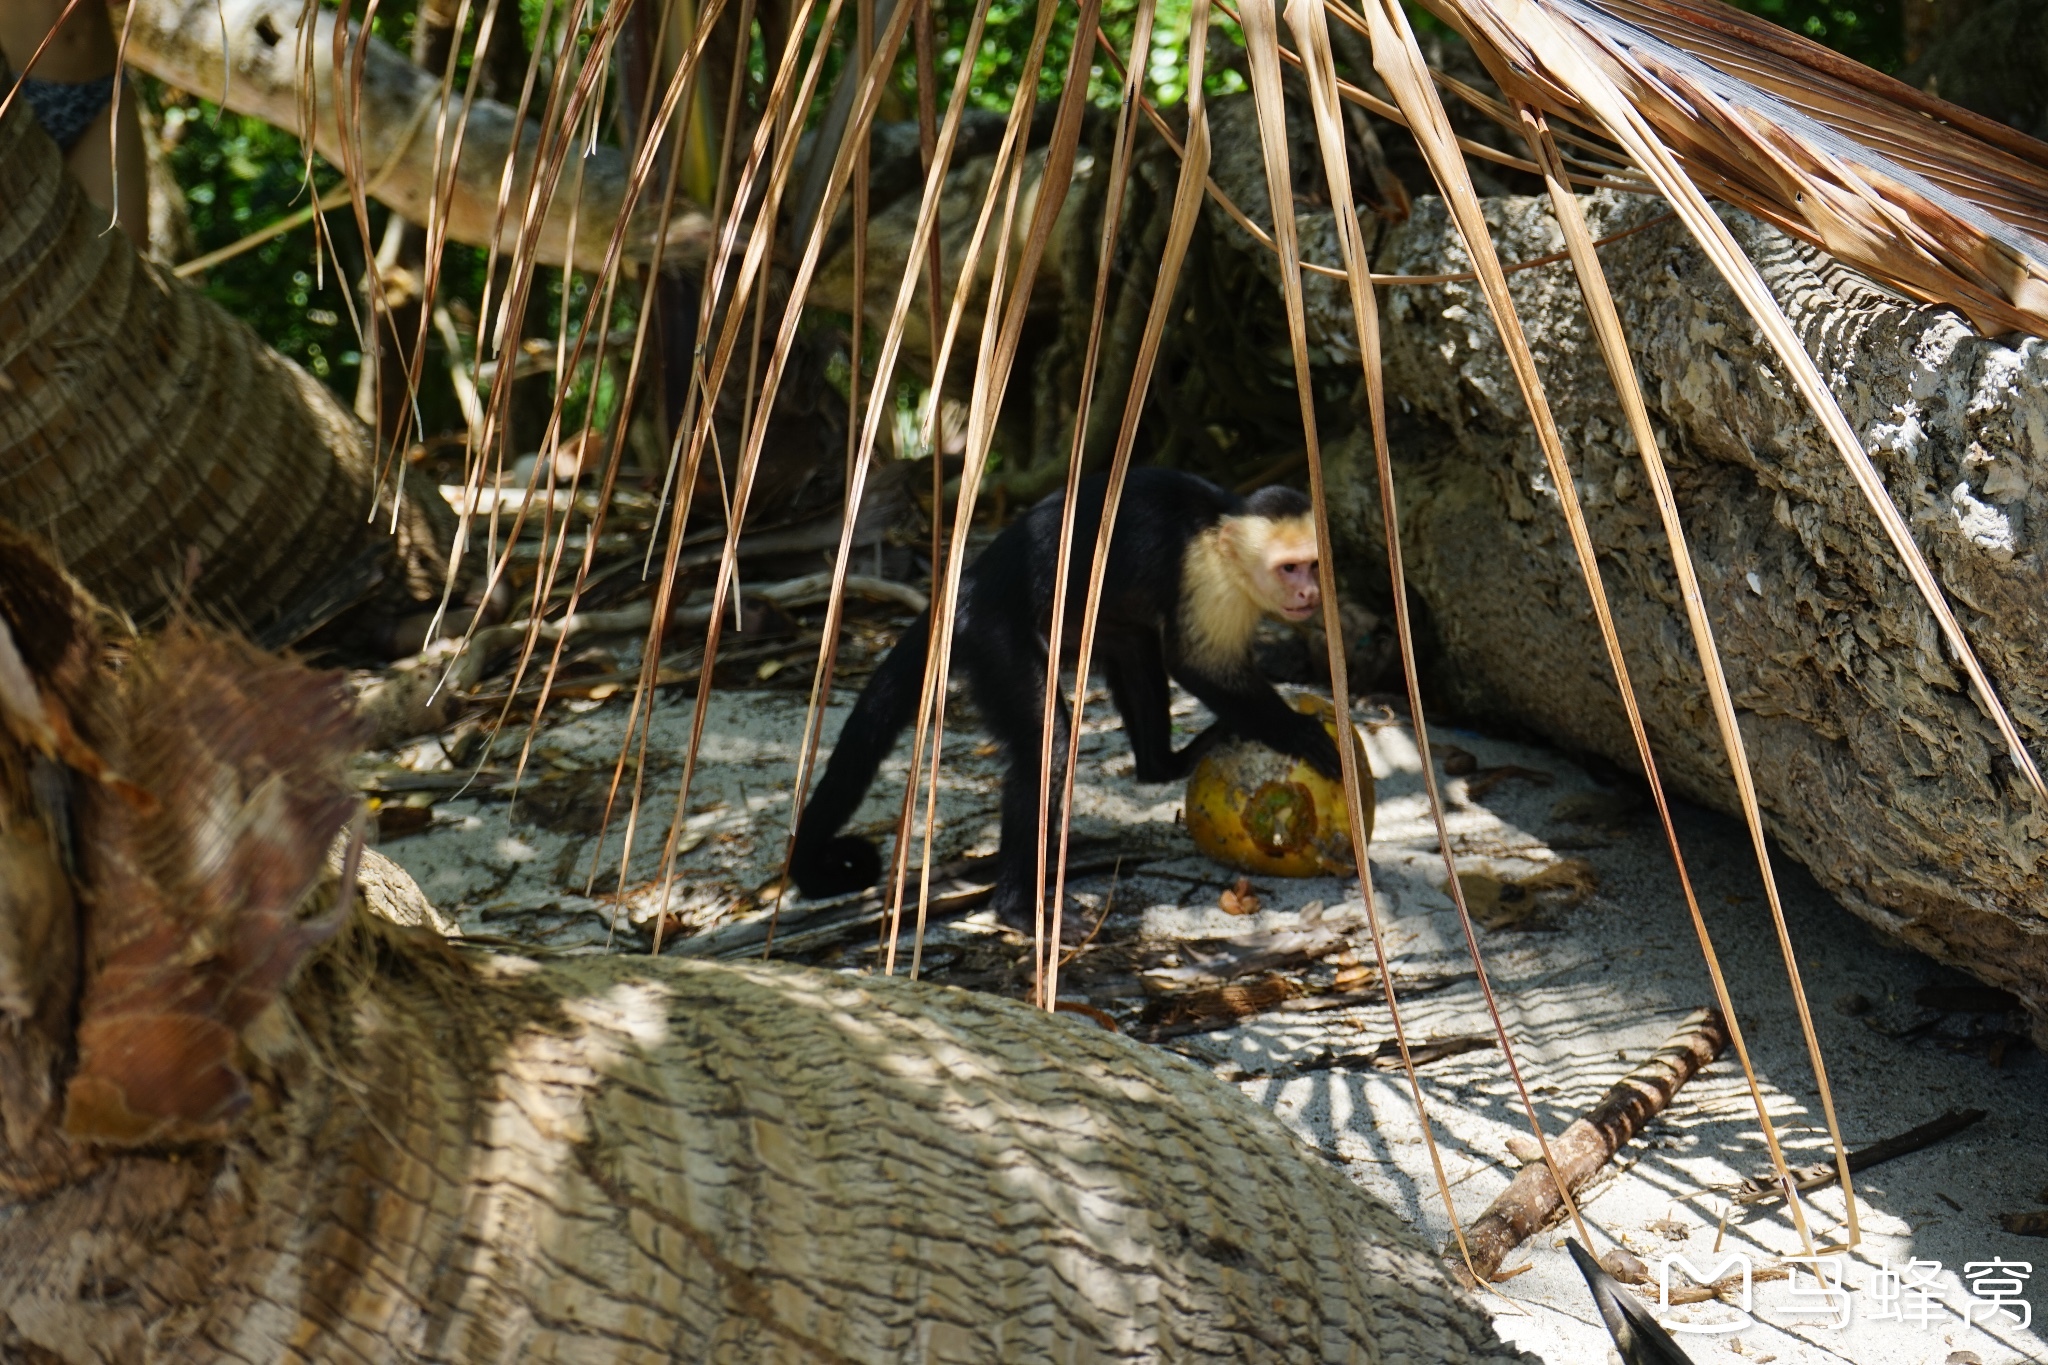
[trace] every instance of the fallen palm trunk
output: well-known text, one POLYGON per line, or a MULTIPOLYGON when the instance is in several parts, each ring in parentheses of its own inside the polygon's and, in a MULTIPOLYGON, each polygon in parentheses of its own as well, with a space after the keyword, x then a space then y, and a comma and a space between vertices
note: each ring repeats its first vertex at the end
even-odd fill
MULTIPOLYGON (((309 7, 296 0, 134 0, 126 52, 130 63, 170 84, 298 134, 304 69, 299 21, 309 7)), ((319 7, 311 34, 312 90, 318 104, 313 144, 334 165, 360 163, 367 192, 416 224, 427 224, 438 172, 443 176, 461 121, 463 86, 455 84, 441 133, 440 72, 425 72, 377 38, 364 45, 359 148, 344 159, 343 134, 334 108, 334 11, 319 7)), ((461 130, 462 154, 444 210, 446 232, 456 242, 488 247, 497 231, 500 251, 510 254, 521 231, 521 216, 541 139, 536 121, 515 125, 511 106, 478 98, 461 130), (505 162, 516 147, 510 206, 500 219, 499 202, 505 162)), ((540 264, 600 269, 625 199, 630 170, 625 154, 609 145, 589 150, 579 143, 568 154, 582 163, 563 176, 533 250, 540 264)), ((672 215, 664 261, 671 268, 701 266, 709 240, 709 220, 690 204, 678 202, 672 215)), ((626 258, 637 263, 649 259, 659 222, 659 202, 642 202, 626 240, 626 258)), ((517 7, 506 5, 497 22, 518 22, 517 7)))
POLYGON ((987 1361, 1154 1359, 1515 1361, 1398 1218, 1297 1147, 1263 1112, 1196 1072, 1101 1031, 981 995, 771 966, 593 958, 550 964, 463 954, 361 925, 308 972, 287 1003, 307 1047, 271 1058, 285 1101, 252 1129, 252 1146, 207 1148, 184 1162, 121 1156, 10 1222, 11 1255, 0 1298, 21 1337, 65 1359, 196 1360, 285 1358, 472 1359, 987 1361), (110 1308, 94 1288, 108 1273, 151 1286, 140 1302, 110 1308))
POLYGON ((1153 1359, 1519 1361, 1394 1212, 1306 1154, 1270 1116, 1203 1073, 1097 1028, 978 994, 794 968, 601 956, 545 961, 456 948, 429 931, 417 891, 386 866, 358 883, 326 866, 327 843, 350 816, 348 708, 340 684, 182 622, 160 642, 123 642, 120 673, 93 633, 94 608, 12 529, 0 527, 0 1001, 0 1339, 8 1355, 77 1362, 416 1360, 1095 1361, 1153 1359))
MULTIPOLYGON (((1550 1153, 1568 1189, 1577 1190, 1652 1118, 1665 1109, 1679 1088, 1718 1055, 1728 1042, 1726 1023, 1715 1009, 1706 1009, 1694 1013, 1652 1056, 1609 1089, 1594 1109, 1549 1140, 1550 1153)), ((1472 1269, 1485 1279, 1492 1279, 1509 1253, 1563 1211, 1563 1199, 1550 1165, 1540 1160, 1523 1168, 1503 1193, 1464 1231, 1472 1269)), ((1464 1265, 1454 1256, 1446 1261, 1463 1279, 1464 1265)))
MULTIPOLYGON (((1966 685, 1870 511, 1751 324, 1688 237, 1667 224, 1602 248, 1660 437, 1772 835, 1853 911, 1919 949, 2017 994, 2048 1038, 2048 924, 2037 912, 2048 886, 2040 809, 1966 685)), ((1556 498, 1491 326, 1469 283, 1390 289, 1384 331, 1389 392, 1399 397, 1395 450, 1410 587, 1427 604, 1437 687, 1466 716, 1521 727, 1632 766, 1635 751, 1560 517, 1556 498)), ((2041 753, 2048 687, 2035 644, 2048 630, 2039 577, 2048 512, 2048 365, 2037 347, 1975 337, 1957 314, 1905 303, 1732 209, 1724 215, 1827 375, 2029 741, 2041 753)), ((1663 530, 1583 311, 1561 267, 1511 276, 1513 297, 1539 354, 1664 778, 1686 798, 1732 811, 1736 796, 1678 601, 1663 530)), ((1385 581, 1376 541, 1380 520, 1370 444, 1354 436, 1334 450, 1333 516, 1363 594, 1385 581)), ((1440 203, 1420 200, 1412 220, 1382 237, 1374 268, 1404 274, 1463 267, 1440 203)), ((1559 234, 1545 202, 1499 198, 1486 207, 1504 255, 1528 258, 1556 248, 1559 234)), ((1596 234, 1655 215, 1658 205, 1597 195, 1585 200, 1596 234)), ((1349 314, 1312 314, 1311 330, 1341 336, 1349 314)))
POLYGON ((142 621, 151 620, 177 595, 273 644, 289 643, 370 594, 393 613, 439 592, 446 569, 437 525, 453 523, 428 483, 409 488, 393 536, 390 470, 381 487, 370 437, 327 389, 202 295, 139 260, 125 237, 110 232, 62 167, 59 154, 26 107, 16 107, 0 125, 0 510, 47 536, 91 590, 142 621))

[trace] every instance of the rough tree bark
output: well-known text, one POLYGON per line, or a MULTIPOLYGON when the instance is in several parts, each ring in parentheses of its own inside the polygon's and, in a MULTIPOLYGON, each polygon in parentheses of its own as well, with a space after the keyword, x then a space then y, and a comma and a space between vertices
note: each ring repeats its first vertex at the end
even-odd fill
POLYGON ((392 537, 388 470, 379 515, 370 520, 379 484, 369 436, 320 383, 264 345, 250 329, 190 288, 140 260, 124 237, 104 233, 53 145, 24 106, 0 122, 0 510, 48 539, 92 590, 139 619, 154 617, 180 592, 275 644, 296 639, 370 593, 392 611, 440 592, 447 511, 428 485, 409 490, 392 537))
POLYGON ((359 883, 370 904, 336 912, 337 874, 317 875, 328 833, 347 816, 345 706, 333 682, 182 625, 110 678, 80 602, 19 537, 0 529, 0 1016, 0 1357, 56 1361, 902 1361, 1164 1360, 1521 1362, 1394 1213, 1303 1151, 1267 1113, 1195 1068, 1084 1023, 957 990, 780 966, 593 957, 548 961, 456 949, 423 928, 417 890, 385 874, 359 883))
MULTIPOLYGON (((916 225, 922 183, 872 214, 868 229, 866 321, 878 334, 888 326, 916 225)), ((958 159, 942 194, 939 232, 943 267, 940 318, 944 326, 995 162, 992 154, 958 159)), ((1096 165, 1093 156, 1077 156, 1073 188, 1057 219, 1032 286, 1031 306, 1038 315, 1052 313, 1061 304, 1068 261, 1080 247, 1077 237, 1089 215, 1083 207, 1096 165)), ((955 343, 955 356, 973 356, 999 247, 992 226, 974 265, 974 282, 955 343)), ((852 312, 853 255, 850 241, 825 260, 807 299, 811 306, 841 312, 852 312)), ((902 363, 920 373, 927 368, 933 345, 928 323, 927 277, 921 273, 903 326, 902 363)), ((1038 199, 1045 157, 1043 148, 1028 152, 1009 247, 1012 262, 1023 248, 1038 199)), ((971 360, 949 361, 948 387, 964 392, 971 386, 971 360)))
POLYGON ((15 1211, 0 1259, 0 1302, 16 1337, 70 1361, 356 1359, 464 1361, 1115 1360, 1516 1361, 1474 1306, 1451 1288, 1411 1228, 1293 1143, 1266 1114, 1192 1069, 1094 1028, 979 995, 784 967, 587 959, 544 966, 361 930, 309 970, 275 1033, 298 1035, 258 1073, 278 1105, 223 1145, 110 1159, 91 1175, 15 1211))
MULTIPOLYGON (((1680 228, 1666 224, 1602 248, 1677 492, 1773 835, 1853 911, 1922 950, 2019 994, 2048 1038, 2048 921, 2042 914, 2048 815, 2020 779, 1855 487, 1745 315, 1680 228)), ((1428 605, 1441 655, 1436 682, 1459 707, 1631 765, 1634 752, 1550 483, 1484 305, 1471 284, 1390 289, 1384 314, 1388 385, 1406 419, 1397 444, 1404 544, 1414 587, 1428 605)), ((1979 339, 1954 313, 1907 303, 1732 210, 1726 217, 1843 402, 2037 756, 2048 754, 2048 676, 2043 667, 2048 364, 2036 339, 1979 339)), ((1734 800, 1656 514, 1566 265, 1510 277, 1571 457, 1662 770, 1684 796, 1728 810, 1734 800)), ((1361 588, 1377 578, 1379 516, 1369 443, 1356 433, 1335 449, 1342 526, 1361 588)), ((1413 274, 1462 268, 1464 257, 1437 199, 1380 239, 1374 269, 1413 274)), ((1546 203, 1499 198, 1487 210, 1506 259, 1532 259, 1563 245, 1546 203)), ((1599 195, 1586 201, 1596 235, 1657 215, 1658 203, 1599 195)), ((1315 322, 1335 349, 1349 317, 1325 308, 1315 322)))
MULTIPOLYGON (((305 55, 300 43, 301 0, 136 0, 129 34, 128 61, 167 83, 295 132, 301 128, 300 95, 305 55)), ((435 192, 441 72, 426 72, 374 37, 366 44, 360 100, 359 157, 369 193, 416 224, 425 225, 435 192)), ((515 246, 540 139, 537 118, 516 127, 511 106, 479 97, 471 109, 446 214, 446 229, 451 240, 487 247, 499 220, 498 206, 504 162, 516 143, 518 156, 499 249, 509 254, 515 246)), ((603 145, 563 174, 534 245, 535 260, 553 267, 574 262, 582 270, 600 269, 624 202, 631 167, 620 149, 603 145)), ((335 165, 346 165, 334 98, 333 11, 321 8, 311 36, 313 85, 318 105, 313 143, 335 165)), ((667 268, 702 268, 711 226, 702 210, 679 199, 673 211, 664 258, 667 268)), ((640 264, 650 257, 659 217, 658 195, 638 206, 624 247, 627 261, 640 264)), ((452 91, 446 138, 437 155, 443 176, 461 108, 462 83, 452 91)), ((517 22, 517 6, 504 5, 498 22, 517 22)), ((545 106, 545 86, 535 95, 534 112, 545 106)))

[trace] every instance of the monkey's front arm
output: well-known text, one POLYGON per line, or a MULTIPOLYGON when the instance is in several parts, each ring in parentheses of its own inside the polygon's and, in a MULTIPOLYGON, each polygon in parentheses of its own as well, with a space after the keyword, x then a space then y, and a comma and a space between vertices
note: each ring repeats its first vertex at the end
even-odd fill
POLYGON ((1188 771, 1203 750, 1224 736, 1237 735, 1303 760, 1333 780, 1341 775, 1340 760, 1333 740, 1318 718, 1295 710, 1253 669, 1235 678, 1218 678, 1190 668, 1177 671, 1178 680, 1217 716, 1217 721, 1183 749, 1188 771))

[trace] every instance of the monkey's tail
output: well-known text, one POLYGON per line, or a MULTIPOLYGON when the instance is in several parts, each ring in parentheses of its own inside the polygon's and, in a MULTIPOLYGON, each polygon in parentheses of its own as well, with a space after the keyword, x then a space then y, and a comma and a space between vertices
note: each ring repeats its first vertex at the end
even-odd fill
POLYGON ((931 622, 928 609, 910 625, 870 678, 842 728, 819 785, 805 805, 794 845, 790 872, 806 898, 833 896, 874 886, 881 876, 880 852, 868 840, 838 834, 862 802, 880 766, 914 716, 919 705, 930 646, 931 622))

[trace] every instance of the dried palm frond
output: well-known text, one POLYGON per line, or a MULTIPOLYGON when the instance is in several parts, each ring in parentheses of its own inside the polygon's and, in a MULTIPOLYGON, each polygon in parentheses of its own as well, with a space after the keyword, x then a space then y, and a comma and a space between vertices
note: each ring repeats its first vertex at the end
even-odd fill
MULTIPOLYGON (((2032 234, 2048 199, 2048 153, 1916 95, 1909 98, 1792 40, 1759 41, 1753 24, 1697 3, 1613 0, 1434 0, 1431 8, 1465 34, 1507 98, 1504 102, 1429 73, 1397 3, 1371 0, 1347 22, 1368 32, 1392 104, 1334 77, 1321 7, 1297 0, 1286 16, 1300 52, 1283 51, 1271 0, 1242 7, 1274 212, 1270 236, 1231 204, 1232 215, 1281 258, 1312 484, 1323 504, 1298 285, 1306 268, 1349 279, 1381 447, 1385 422, 1369 264, 1354 215, 1340 214, 1343 271, 1302 262, 1295 237, 1280 78, 1282 59, 1303 71, 1315 102, 1326 176, 1350 206, 1339 98, 1385 113, 1414 129, 1458 224, 1538 430, 1647 770, 1656 768, 1608 612, 1589 529, 1570 492, 1572 475, 1461 156, 1490 153, 1453 133, 1435 91, 1438 83, 1497 121, 1529 122, 1531 158, 1508 163, 1542 173, 1560 195, 1571 179, 1545 116, 1577 125, 1582 171, 1653 186, 1669 199, 1771 341, 1888 533, 2024 772, 2041 785, 2025 746, 1837 402, 1707 199, 1741 205, 1914 297, 1960 307, 1980 328, 2048 330, 2048 249, 2032 234)), ((924 781, 924 875, 929 880, 941 709, 966 540, 1034 277, 1074 158, 1095 10, 1084 4, 1044 178, 1026 201, 1022 139, 1055 6, 1042 0, 1020 98, 985 186, 943 330, 935 326, 939 278, 931 252, 961 91, 927 162, 924 194, 895 295, 848 462, 849 508, 859 499, 919 277, 931 275, 934 407, 976 282, 987 279, 952 546, 934 596, 934 633, 894 861, 893 919, 904 906, 914 795, 924 781)), ((801 66, 805 107, 824 39, 807 54, 794 33, 708 272, 704 323, 718 327, 678 450, 676 536, 748 310, 762 333, 767 226, 793 172, 790 141, 773 129, 801 66)), ((876 103, 872 65, 856 71, 863 94, 834 146, 819 148, 821 210, 800 215, 801 264, 766 364, 750 364, 745 396, 751 412, 772 401, 828 223, 863 154, 876 103)), ((1150 368, 1201 190, 1221 199, 1207 175, 1205 115, 1192 99, 1170 239, 1110 469, 1105 535, 1132 450, 1150 368)), ((1625 396, 1635 387, 1584 226, 1560 199, 1568 245, 1601 325, 1603 347, 1625 396)), ((1720 669, 1705 669, 1767 884, 1771 882, 1759 808, 1720 669)), ((732 590, 736 541, 755 477, 763 428, 745 426, 714 603, 732 590)), ((1773 885, 1769 896, 1831 1131, 1840 1146, 1832 1099, 1773 885)), ((1061 846, 1071 814, 1075 724, 1064 763, 1055 762, 1052 686, 1040 757, 1047 814, 1054 771, 1062 772, 1061 846)), ((1107 199, 1118 204, 1142 83, 1128 78, 1107 199)), ((714 613, 677 814, 689 797, 721 614, 714 613)), ((799 767, 809 769, 830 668, 831 646, 822 651, 799 767)), ((1059 584, 1087 595, 1079 649, 1085 671, 1101 583, 1059 584)), ((1064 885, 1056 878, 1042 926, 1056 942, 1064 885)), ((1784 1159, 1752 1076, 1760 1122, 1782 1173, 1784 1159)), ((851 549, 851 517, 845 521, 834 579, 844 581, 851 549)), ((1489 988, 1488 1003, 1507 1064, 1521 1078, 1489 988)), ((1041 947, 1040 1001, 1054 999, 1051 958, 1041 947)), ((880 46, 892 54, 906 27, 896 13, 880 46)), ((1687 894, 1704 951, 1714 960, 1703 917, 1687 894)), ((1118 225, 1107 221, 1101 251, 1107 271, 1118 225)), ((1695 636, 1709 656, 1713 637, 1695 611, 1695 636)), ((1659 489, 1654 443, 1636 433, 1659 489)), ((1084 378, 1077 433, 1095 396, 1084 378)), ((1331 659, 1337 693, 1345 691, 1342 658, 1331 659)), ((1468 933, 1469 948, 1485 982, 1477 937, 1468 933)), ((1672 517, 1673 555, 1687 555, 1672 517)), ((1401 628, 1412 687, 1413 647, 1401 628)), ((1428 744, 1418 698, 1417 742, 1428 744)), ((836 591, 827 631, 839 628, 836 591)), ((1093 375, 1094 336, 1082 372, 1093 375)))
POLYGON ((1598 7, 1704 60, 1718 70, 1766 92, 1862 146, 1887 157, 1979 205, 2038 240, 2048 233, 2048 146, 2003 124, 1938 98, 1846 58, 1806 38, 1714 0, 1590 0, 1598 7))
POLYGON ((1955 306, 1987 333, 2048 331, 2048 179, 2048 150, 2016 134, 1987 137, 1982 119, 1935 116, 1949 108, 1918 94, 1909 104, 1888 101, 1882 85, 1849 81, 1793 44, 1784 52, 1732 42, 1727 27, 1708 22, 1734 12, 1694 0, 1429 0, 1431 10, 1464 33, 1503 91, 1552 115, 1615 136, 1607 117, 1588 105, 1587 74, 1599 71, 1681 160, 1686 177, 1703 192, 1738 205, 1918 300, 1955 306))

